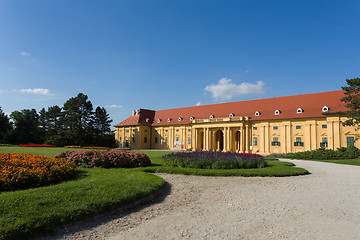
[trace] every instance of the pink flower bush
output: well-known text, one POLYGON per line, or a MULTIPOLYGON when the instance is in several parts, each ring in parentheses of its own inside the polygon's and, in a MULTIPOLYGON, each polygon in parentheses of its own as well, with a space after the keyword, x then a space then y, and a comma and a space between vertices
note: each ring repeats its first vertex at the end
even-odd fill
POLYGON ((69 161, 75 163, 79 167, 84 167, 91 168, 95 167, 108 168, 125 168, 144 167, 152 165, 150 159, 146 154, 137 152, 124 152, 108 150, 94 150, 90 151, 67 151, 58 153, 54 158, 63 158, 69 161))

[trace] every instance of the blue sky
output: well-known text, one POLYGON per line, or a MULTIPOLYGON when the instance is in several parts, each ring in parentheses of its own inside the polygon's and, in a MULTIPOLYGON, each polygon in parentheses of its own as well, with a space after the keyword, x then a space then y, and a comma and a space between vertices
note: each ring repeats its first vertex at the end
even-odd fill
POLYGON ((333 90, 337 90, 346 85, 345 79, 359 77, 360 63, 360 22, 358 16, 360 9, 360 1, 295 1, 289 0, 285 1, 175 0, 83 1, 64 0, 60 1, 40 0, 0 0, 0 107, 7 113, 17 110, 34 108, 38 110, 55 105, 61 106, 65 101, 81 92, 87 95, 94 106, 105 107, 116 124, 128 117, 133 109, 144 108, 156 110, 205 104, 292 95, 333 90))

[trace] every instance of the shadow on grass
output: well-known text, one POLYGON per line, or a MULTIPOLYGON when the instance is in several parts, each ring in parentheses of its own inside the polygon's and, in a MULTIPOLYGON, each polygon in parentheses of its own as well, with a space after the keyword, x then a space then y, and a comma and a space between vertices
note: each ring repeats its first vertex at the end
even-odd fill
MULTIPOLYGON (((171 184, 165 182, 164 186, 158 192, 138 200, 128 205, 123 206, 115 209, 108 212, 96 215, 77 222, 66 225, 55 229, 55 234, 36 238, 38 240, 53 240, 63 238, 67 235, 71 235, 76 233, 80 231, 85 231, 90 230, 104 224, 106 224, 114 220, 118 219, 120 220, 116 225, 121 225, 123 229, 126 229, 128 225, 125 219, 120 219, 129 215, 140 211, 150 206, 163 202, 167 196, 171 193, 171 184), (124 222, 120 222, 122 220, 124 222)), ((138 218, 138 222, 142 221, 138 218)), ((120 229, 117 230, 120 231, 120 229)))

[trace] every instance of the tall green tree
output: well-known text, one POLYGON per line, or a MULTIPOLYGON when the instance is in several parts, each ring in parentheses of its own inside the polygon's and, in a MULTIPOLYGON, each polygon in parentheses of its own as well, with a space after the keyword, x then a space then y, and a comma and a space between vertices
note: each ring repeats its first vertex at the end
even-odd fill
POLYGON ((13 134, 14 140, 18 143, 42 143, 41 134, 39 127, 39 116, 36 111, 35 109, 25 109, 20 112, 21 111, 16 111, 12 112, 10 116, 13 121, 14 125, 14 130, 13 134))
POLYGON ((2 110, 0 106, 0 143, 8 143, 10 134, 11 134, 12 128, 12 126, 9 119, 2 110))
POLYGON ((93 115, 94 115, 93 111, 93 107, 92 102, 88 100, 88 96, 80 92, 76 97, 73 97, 66 101, 63 107, 63 123, 65 130, 65 135, 71 144, 82 145, 86 145, 90 144, 91 140, 89 136, 92 132, 93 115))
POLYGON ((355 78, 353 79, 346 79, 348 86, 342 87, 344 91, 345 97, 344 97, 340 100, 345 103, 345 105, 349 110, 341 113, 348 118, 350 118, 342 124, 347 125, 354 125, 359 126, 360 122, 360 78, 355 78))
POLYGON ((112 120, 110 119, 109 115, 106 110, 107 109, 98 106, 95 111, 94 116, 93 126, 96 131, 97 134, 99 135, 103 135, 107 134, 111 132, 111 124, 112 120))

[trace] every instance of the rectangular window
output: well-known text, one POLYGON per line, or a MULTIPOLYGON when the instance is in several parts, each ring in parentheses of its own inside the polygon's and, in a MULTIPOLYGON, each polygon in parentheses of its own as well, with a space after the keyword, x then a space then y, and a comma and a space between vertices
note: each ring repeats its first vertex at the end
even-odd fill
POLYGON ((192 129, 188 129, 188 132, 192 131, 190 130, 192 129))
POLYGON ((128 131, 130 130, 126 130, 126 133, 130 132, 128 131))
POLYGON ((122 137, 120 137, 119 142, 122 142, 122 137))
POLYGON ((179 137, 176 137, 176 141, 179 141, 179 137))
POLYGON ((278 126, 273 126, 273 130, 278 130, 278 126))
POLYGON ((257 146, 258 142, 258 141, 257 137, 253 137, 253 146, 257 146))
POLYGON ((347 137, 347 147, 354 146, 354 137, 347 137))
POLYGON ((147 137, 144 137, 144 143, 147 143, 147 137))
POLYGON ((135 143, 135 137, 133 137, 132 140, 133 143, 135 143))
POLYGON ((157 143, 157 139, 158 140, 156 136, 155 138, 155 143, 157 143))
POLYGON ((167 128, 165 131, 166 132, 168 132, 167 128))
POLYGON ((328 125, 324 124, 322 126, 323 130, 325 128, 327 128, 327 126, 328 125))
POLYGON ((129 140, 125 140, 125 146, 128 147, 129 147, 129 140))
POLYGON ((165 137, 165 143, 168 143, 168 137, 165 137))
POLYGON ((119 131, 122 132, 122 130, 119 131))
POLYGON ((320 147, 328 147, 328 138, 327 137, 323 137, 322 140, 321 144, 320 142, 320 147))
POLYGON ((191 137, 188 137, 188 144, 191 144, 191 137))
POLYGON ((304 145, 305 144, 301 141, 301 137, 296 137, 296 142, 294 142, 294 146, 299 146, 303 147, 304 145))
POLYGON ((278 137, 273 137, 273 141, 276 142, 278 142, 278 137))
POLYGON ((298 125, 297 124, 296 129, 301 129, 301 127, 302 126, 298 125))
POLYGON ((253 127, 253 130, 257 130, 257 127, 253 127))
POLYGON ((176 132, 179 132, 179 129, 176 129, 176 132))
POLYGON ((296 142, 301 142, 301 137, 296 137, 296 142))
POLYGON ((157 130, 155 130, 155 133, 157 133, 157 130))
POLYGON ((273 137, 273 138, 272 146, 280 146, 280 142, 278 141, 278 137, 273 137))

